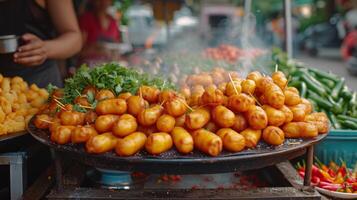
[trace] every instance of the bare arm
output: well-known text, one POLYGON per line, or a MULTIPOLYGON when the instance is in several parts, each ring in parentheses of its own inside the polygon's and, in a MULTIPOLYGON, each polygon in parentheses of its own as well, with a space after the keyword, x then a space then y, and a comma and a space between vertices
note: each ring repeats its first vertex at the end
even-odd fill
POLYGON ((50 15, 53 23, 59 35, 58 37, 52 40, 45 41, 48 52, 48 57, 55 59, 64 59, 69 57, 75 54, 81 50, 82 44, 81 32, 78 25, 74 10, 73 5, 71 0, 60 0, 62 1, 54 0, 47 0, 47 8, 50 15))
POLYGON ((19 47, 18 52, 14 56, 14 62, 28 66, 36 66, 42 64, 47 59, 64 59, 69 57, 75 54, 80 51, 82 44, 82 39, 81 34, 74 11, 73 5, 71 0, 46 0, 46 7, 51 17, 53 23, 59 36, 53 39, 44 41, 39 38, 35 35, 28 33, 23 35, 22 38, 25 42, 25 45, 19 47))

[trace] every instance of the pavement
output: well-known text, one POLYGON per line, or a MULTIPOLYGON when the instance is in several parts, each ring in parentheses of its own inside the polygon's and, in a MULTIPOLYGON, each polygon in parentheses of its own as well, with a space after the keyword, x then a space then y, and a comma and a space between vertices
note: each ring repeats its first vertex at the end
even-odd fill
POLYGON ((304 63, 308 66, 312 67, 326 71, 329 71, 339 76, 344 77, 345 77, 347 86, 353 91, 357 91, 357 76, 353 76, 347 71, 346 66, 346 65, 342 60, 339 54, 339 53, 332 51, 325 51, 324 53, 320 53, 317 57, 312 57, 308 55, 301 54, 295 57, 296 60, 304 63))

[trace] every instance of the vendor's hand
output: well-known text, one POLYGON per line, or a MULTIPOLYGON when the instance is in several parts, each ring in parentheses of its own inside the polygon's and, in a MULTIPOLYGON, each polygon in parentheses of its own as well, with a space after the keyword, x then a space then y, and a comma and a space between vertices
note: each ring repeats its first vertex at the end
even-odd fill
POLYGON ((14 62, 20 64, 27 66, 36 66, 40 65, 46 61, 47 57, 47 52, 45 46, 45 42, 39 38, 35 35, 29 33, 22 35, 22 40, 24 41, 25 45, 19 47, 17 52, 14 55, 14 62))

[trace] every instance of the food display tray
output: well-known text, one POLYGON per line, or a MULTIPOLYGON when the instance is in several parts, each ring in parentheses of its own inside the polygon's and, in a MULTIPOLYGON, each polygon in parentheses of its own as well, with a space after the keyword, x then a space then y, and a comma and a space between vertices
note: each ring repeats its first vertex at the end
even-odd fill
POLYGON ((52 148, 62 156, 67 158, 71 158, 93 167, 116 170, 129 171, 137 171, 153 173, 182 174, 217 173, 231 172, 241 170, 257 169, 272 165, 304 154, 309 146, 316 144, 324 138, 326 134, 317 136, 316 138, 303 140, 304 139, 286 139, 284 144, 275 147, 268 145, 264 142, 260 142, 255 149, 249 149, 236 153, 224 151, 217 157, 212 157, 204 154, 198 151, 194 151, 186 155, 179 154, 174 148, 168 151, 156 156, 148 154, 146 151, 142 151, 133 156, 127 157, 116 156, 115 152, 109 152, 102 154, 90 154, 86 152, 83 144, 72 144, 58 145, 50 140, 50 134, 49 130, 41 129, 36 128, 31 120, 28 127, 28 131, 36 140, 52 148))

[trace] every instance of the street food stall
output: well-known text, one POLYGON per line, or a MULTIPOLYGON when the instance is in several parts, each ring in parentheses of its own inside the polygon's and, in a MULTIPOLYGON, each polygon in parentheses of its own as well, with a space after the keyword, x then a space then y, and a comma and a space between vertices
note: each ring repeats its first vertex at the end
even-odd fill
MULTIPOLYGON (((357 194, 356 152, 354 148, 357 135, 357 93, 346 86, 344 79, 334 74, 309 67, 292 59, 291 0, 284 0, 285 20, 285 51, 277 48, 269 49, 253 45, 258 44, 251 23, 255 20, 250 12, 252 1, 246 0, 238 10, 226 5, 203 4, 201 19, 206 23, 199 26, 192 14, 185 10, 176 15, 167 13, 161 16, 167 22, 156 31, 150 26, 150 35, 136 32, 135 43, 130 44, 130 32, 134 33, 136 27, 130 24, 126 30, 125 44, 107 43, 108 49, 126 49, 128 67, 113 61, 78 67, 71 77, 65 79, 63 87, 58 87, 51 84, 45 89, 28 83, 19 77, 0 77, 0 165, 10 165, 10 199, 39 199, 323 199, 327 197, 355 198, 357 194), (38 169, 39 173, 27 173, 28 165, 38 169), (32 145, 23 145, 27 139, 31 137, 32 145), (159 48, 154 45, 165 37, 159 48), (225 37, 216 39, 217 32, 225 37), (31 184, 27 184, 27 178, 31 175, 31 184), (173 25, 169 25, 169 20, 174 21, 173 25), (175 26, 184 23, 185 27, 175 26), (145 35, 144 41, 139 35, 145 35), (36 163, 30 161, 33 156, 36 163)), ((128 12, 128 17, 140 21, 150 20, 146 25, 153 24, 153 13, 148 12, 148 6, 134 5, 128 12)), ((153 7, 165 10, 167 2, 157 1, 153 7)), ((173 5, 178 6, 181 1, 174 1, 173 5)))

